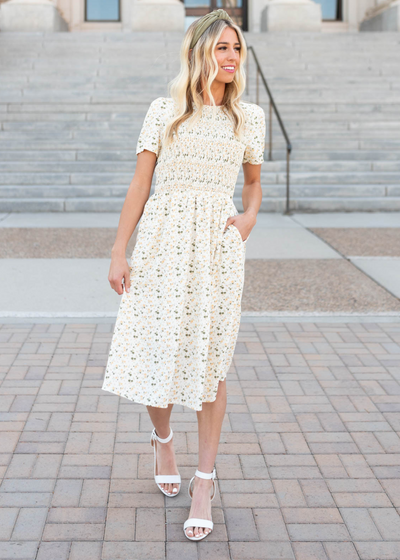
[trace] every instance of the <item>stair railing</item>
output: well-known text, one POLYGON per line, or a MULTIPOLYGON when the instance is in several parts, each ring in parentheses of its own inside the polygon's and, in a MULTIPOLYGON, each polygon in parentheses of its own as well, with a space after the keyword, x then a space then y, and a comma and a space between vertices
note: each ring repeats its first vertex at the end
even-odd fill
MULTIPOLYGON (((292 149, 292 145, 271 92, 268 85, 260 65, 254 49, 252 46, 247 46, 247 50, 252 53, 256 66, 256 102, 259 106, 259 80, 260 76, 269 98, 269 152, 268 159, 272 161, 273 142, 272 125, 273 111, 275 114, 277 119, 286 143, 286 209, 284 214, 290 214, 290 156, 292 149)), ((246 89, 247 95, 249 95, 249 56, 247 56, 246 65, 247 63, 246 74, 247 72, 246 89)))

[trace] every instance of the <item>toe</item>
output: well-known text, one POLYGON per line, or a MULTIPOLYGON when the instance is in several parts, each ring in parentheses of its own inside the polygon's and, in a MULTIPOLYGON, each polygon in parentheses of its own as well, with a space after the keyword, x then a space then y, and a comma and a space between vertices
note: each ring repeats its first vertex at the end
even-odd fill
POLYGON ((193 535, 193 529, 192 527, 188 527, 186 530, 186 532, 187 536, 188 536, 192 537, 193 535))

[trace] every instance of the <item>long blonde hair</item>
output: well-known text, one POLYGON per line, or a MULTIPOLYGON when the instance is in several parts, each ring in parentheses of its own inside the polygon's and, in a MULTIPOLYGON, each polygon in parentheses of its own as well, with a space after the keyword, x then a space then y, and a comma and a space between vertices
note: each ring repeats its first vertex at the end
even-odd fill
POLYGON ((189 60, 190 45, 198 20, 194 21, 187 30, 182 43, 180 53, 181 68, 179 73, 168 85, 169 93, 178 108, 175 114, 165 126, 163 141, 167 145, 172 142, 174 133, 178 135, 178 128, 183 122, 192 117, 189 125, 193 127, 200 118, 203 105, 202 91, 206 92, 213 106, 217 106, 211 92, 211 86, 218 73, 218 64, 214 52, 216 46, 224 29, 230 27, 236 31, 240 45, 240 53, 239 64, 232 82, 225 85, 225 91, 222 103, 222 109, 232 119, 234 134, 241 140, 244 132, 245 114, 239 103, 242 94, 245 88, 245 79, 244 64, 247 54, 247 49, 244 37, 239 27, 231 21, 220 19, 211 24, 200 37, 193 49, 189 60), (204 90, 202 90, 202 80, 204 84, 204 90), (195 113, 194 106, 198 109, 195 113))

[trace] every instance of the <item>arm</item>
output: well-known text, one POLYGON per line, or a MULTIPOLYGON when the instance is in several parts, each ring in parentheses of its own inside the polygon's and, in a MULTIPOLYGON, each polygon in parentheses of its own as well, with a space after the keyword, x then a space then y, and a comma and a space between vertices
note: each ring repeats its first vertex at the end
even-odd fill
POLYGON ((128 190, 121 213, 115 242, 111 252, 111 262, 108 279, 112 288, 121 296, 123 292, 123 287, 122 280, 124 279, 125 288, 128 293, 130 289, 130 269, 126 257, 126 251, 128 243, 143 213, 144 207, 149 197, 154 170, 156 162, 156 154, 146 149, 137 155, 137 162, 134 176, 128 190))
POLYGON ((228 218, 225 229, 231 224, 234 224, 239 230, 242 236, 242 240, 247 239, 256 223, 256 218, 262 202, 261 175, 261 164, 255 165, 248 163, 243 163, 244 179, 244 184, 242 194, 242 200, 244 211, 243 213, 228 218))
POLYGON ((247 120, 248 143, 245 150, 243 158, 244 186, 243 185, 242 198, 244 212, 236 216, 232 216, 228 218, 226 227, 233 223, 239 229, 243 240, 247 239, 252 229, 256 223, 256 217, 262 202, 261 173, 262 162, 264 161, 265 137, 265 115, 263 109, 256 105, 248 105, 248 122, 247 120))

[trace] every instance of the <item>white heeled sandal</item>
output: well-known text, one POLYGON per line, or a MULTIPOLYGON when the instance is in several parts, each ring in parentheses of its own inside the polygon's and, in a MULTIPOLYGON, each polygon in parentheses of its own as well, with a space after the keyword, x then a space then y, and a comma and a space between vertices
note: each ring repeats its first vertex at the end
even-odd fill
MULTIPOLYGON (((184 523, 183 529, 186 537, 190 540, 198 541, 205 538, 212 532, 213 528, 213 522, 209 520, 205 519, 195 518, 188 518, 184 523), (187 535, 186 530, 189 527, 199 527, 212 529, 209 533, 201 535, 197 537, 193 535, 192 537, 187 535)), ((197 475, 200 478, 213 480, 213 488, 212 492, 211 501, 213 500, 216 494, 216 485, 215 481, 216 473, 215 466, 212 473, 206 473, 202 472, 197 469, 195 474, 190 481, 188 491, 190 498, 194 497, 193 496, 192 483, 197 475)))
POLYGON ((169 497, 174 497, 178 495, 180 491, 181 487, 174 493, 167 493, 160 485, 160 483, 166 484, 169 483, 179 483, 181 486, 181 478, 180 474, 176 475, 156 475, 157 462, 156 451, 156 446, 155 442, 156 440, 161 443, 166 443, 170 441, 173 437, 173 433, 172 428, 168 437, 163 439, 158 436, 154 427, 152 433, 150 442, 154 449, 154 475, 155 481, 158 487, 163 493, 165 495, 169 497))

